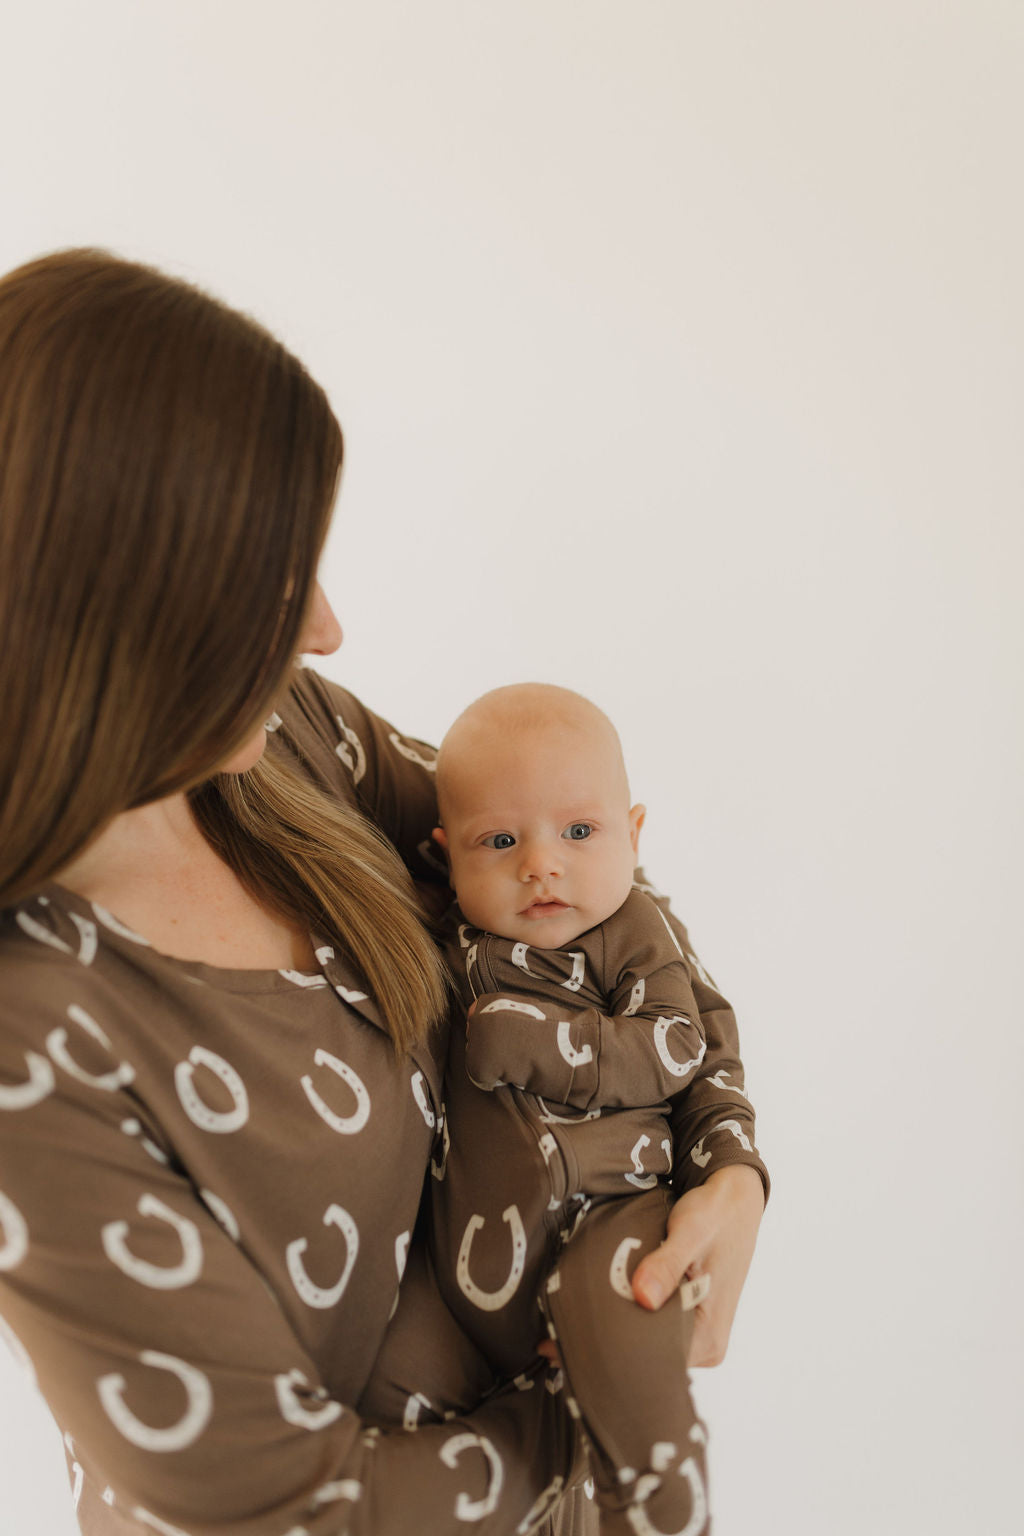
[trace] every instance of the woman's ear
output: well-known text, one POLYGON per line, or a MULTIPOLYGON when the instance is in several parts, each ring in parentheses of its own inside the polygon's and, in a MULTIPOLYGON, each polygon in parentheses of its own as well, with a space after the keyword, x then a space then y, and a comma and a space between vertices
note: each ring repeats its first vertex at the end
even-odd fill
POLYGON ((637 804, 631 808, 629 815, 630 839, 634 854, 638 854, 638 847, 639 835, 646 816, 646 807, 641 804, 637 804))

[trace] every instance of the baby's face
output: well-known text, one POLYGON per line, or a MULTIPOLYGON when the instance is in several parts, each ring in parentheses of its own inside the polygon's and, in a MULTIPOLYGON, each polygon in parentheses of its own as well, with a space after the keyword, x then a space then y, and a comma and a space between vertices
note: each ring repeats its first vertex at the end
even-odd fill
POLYGON ((561 948, 611 915, 627 898, 633 879, 643 807, 629 807, 627 784, 618 747, 602 733, 539 725, 509 736, 478 737, 445 763, 444 827, 434 834, 448 853, 452 881, 463 913, 473 926, 541 948, 561 948))

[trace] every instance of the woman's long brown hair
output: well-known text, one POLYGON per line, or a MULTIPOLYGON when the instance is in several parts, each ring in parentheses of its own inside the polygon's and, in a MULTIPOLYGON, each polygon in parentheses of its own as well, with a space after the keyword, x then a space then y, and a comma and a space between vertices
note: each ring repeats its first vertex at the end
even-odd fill
POLYGON ((330 517, 342 460, 342 435, 324 393, 295 358, 261 326, 186 283, 99 250, 71 250, 40 258, 0 279, 0 907, 12 904, 55 876, 120 812, 189 788, 202 829, 250 887, 287 915, 324 924, 350 953, 377 996, 396 1045, 404 1050, 441 1011, 442 985, 434 950, 418 920, 411 885, 397 857, 357 814, 313 789, 268 755, 237 782, 211 773, 265 720, 288 678, 330 517))

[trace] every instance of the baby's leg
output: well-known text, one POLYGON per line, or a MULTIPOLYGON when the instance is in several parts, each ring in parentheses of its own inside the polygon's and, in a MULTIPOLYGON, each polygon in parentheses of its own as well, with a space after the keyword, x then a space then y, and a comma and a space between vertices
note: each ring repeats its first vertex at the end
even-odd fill
POLYGON ((495 1384, 494 1374, 484 1358, 453 1317, 440 1294, 425 1243, 414 1241, 399 1291, 398 1304, 377 1357, 370 1380, 357 1405, 361 1416, 377 1424, 403 1424, 407 1427, 474 1409, 495 1384))
POLYGON ((639 1260, 663 1240, 670 1195, 657 1189, 598 1205, 583 1218, 548 1282, 546 1304, 551 1330, 558 1343, 572 1400, 577 1404, 590 1446, 603 1536, 700 1536, 709 1529, 706 1491, 705 1434, 691 1404, 686 1363, 694 1316, 674 1297, 658 1312, 648 1312, 632 1300, 628 1279, 639 1260))

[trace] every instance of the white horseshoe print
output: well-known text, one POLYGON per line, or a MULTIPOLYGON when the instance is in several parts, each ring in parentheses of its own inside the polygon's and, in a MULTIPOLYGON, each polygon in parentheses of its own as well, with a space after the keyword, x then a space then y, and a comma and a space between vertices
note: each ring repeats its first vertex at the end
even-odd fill
POLYGON ((188 1397, 188 1408, 178 1423, 166 1428, 154 1428, 139 1420, 123 1401, 125 1378, 116 1372, 97 1379, 97 1390, 106 1413, 125 1439, 142 1449, 155 1452, 169 1452, 181 1450, 195 1442, 207 1427, 212 1411, 212 1392, 208 1378, 195 1367, 181 1360, 157 1351, 143 1351, 139 1357, 142 1365, 174 1374, 184 1386, 188 1397))
POLYGON ((503 1465, 492 1445, 486 1437, 466 1432, 454 1436, 445 1443, 439 1454, 443 1463, 451 1469, 455 1468, 460 1454, 465 1450, 478 1447, 483 1451, 489 1465, 490 1473, 488 1492, 482 1499, 474 1501, 464 1492, 459 1493, 455 1508, 456 1518, 465 1521, 477 1521, 492 1513, 497 1506, 504 1480, 503 1465))
POLYGON ((513 947, 511 956, 512 964, 529 976, 533 976, 527 961, 529 946, 522 942, 517 942, 513 947))
POLYGON ((432 1157, 430 1166, 433 1177, 438 1180, 444 1180, 451 1139, 447 1120, 446 1105, 442 1100, 440 1119, 440 1125, 442 1144, 442 1152, 440 1164, 432 1157))
POLYGON ((395 1239, 395 1259, 398 1283, 393 1303, 389 1312, 389 1322, 394 1316, 398 1306, 401 1283, 407 1262, 410 1239, 410 1231, 405 1231, 395 1239))
POLYGON ((546 1020, 546 1015, 540 1008, 517 999, 505 998, 499 998, 483 1007, 480 1011, 481 1014, 505 1011, 515 1013, 520 1013, 541 1021, 546 1020))
POLYGON ((538 1112, 541 1120, 546 1123, 570 1124, 583 1123, 600 1117, 601 1112, 599 1108, 592 1109, 581 1115, 567 1116, 560 1116, 552 1111, 541 1096, 537 1094, 538 1112))
POLYGON ((468 949, 465 956, 465 971, 468 978, 471 970, 476 963, 478 950, 478 943, 473 943, 468 949))
POLYGON ((313 1394, 320 1404, 315 1408, 306 1407, 298 1395, 297 1388, 308 1387, 307 1377, 301 1371, 295 1369, 275 1377, 275 1388, 279 1409, 284 1420, 292 1425, 312 1430, 321 1429, 339 1418, 343 1411, 342 1404, 329 1400, 325 1389, 320 1389, 313 1394))
POLYGON ((749 1101, 748 1096, 742 1088, 734 1084, 728 1083, 722 1080, 733 1075, 724 1069, 720 1070, 706 1079, 708 1084, 724 1091, 734 1093, 749 1101))
POLYGON ((183 1288, 193 1283, 201 1273, 203 1261, 203 1249, 198 1229, 192 1221, 180 1215, 152 1194, 146 1193, 139 1198, 137 1209, 141 1216, 154 1218, 170 1225, 176 1233, 182 1245, 182 1258, 176 1265, 169 1267, 159 1266, 140 1259, 130 1251, 126 1240, 130 1231, 128 1221, 120 1220, 109 1223, 101 1229, 101 1238, 104 1250, 109 1260, 128 1277, 149 1288, 163 1290, 183 1288))
MULTIPOLYGON (((686 1458, 678 1468, 678 1473, 689 1482, 691 1493, 691 1512, 685 1526, 673 1533, 662 1532, 650 1520, 643 1503, 634 1503, 627 1508, 626 1515, 637 1536, 696 1536, 704 1530, 707 1519, 707 1501, 703 1481, 695 1459, 691 1456, 686 1458)), ((642 1484, 646 1481, 640 1478, 638 1486, 642 1484)))
POLYGON ((366 769, 366 761, 364 749, 355 731, 346 726, 341 716, 336 714, 337 722, 344 738, 335 749, 337 755, 353 775, 353 785, 357 785, 364 776, 366 769))
POLYGON ((167 1165, 169 1160, 166 1154, 148 1137, 144 1134, 139 1120, 133 1117, 129 1117, 121 1122, 121 1131, 127 1135, 139 1138, 140 1144, 153 1159, 163 1165, 167 1165))
POLYGON ((466 934, 470 931, 470 926, 464 923, 458 924, 457 933, 458 939, 461 949, 469 949, 471 942, 466 934))
POLYGON ((620 1242, 614 1254, 610 1265, 609 1278, 612 1289, 622 1298, 630 1301, 634 1300, 628 1274, 627 1263, 629 1254, 641 1245, 641 1239, 627 1237, 620 1242))
POLYGON ((358 1253, 359 1243, 358 1229, 351 1215, 344 1208, 332 1203, 323 1215, 324 1226, 334 1225, 343 1233, 346 1245, 346 1261, 340 1277, 332 1287, 323 1290, 310 1280, 301 1258, 308 1246, 308 1240, 303 1236, 287 1245, 286 1260, 289 1274, 300 1297, 309 1307, 325 1309, 335 1306, 347 1286, 358 1253))
POLYGON ((0 1271, 9 1271, 14 1269, 23 1259, 28 1250, 29 1245, 27 1224, 21 1212, 11 1199, 0 1192, 0 1234, 4 1240, 0 1244, 0 1271))
POLYGON ((389 737, 389 741, 405 759, 418 765, 430 773, 436 773, 436 758, 432 760, 425 759, 422 755, 402 740, 396 732, 392 732, 389 737))
POLYGON ((92 910, 97 919, 110 931, 123 938, 140 946, 149 947, 149 941, 125 925, 104 907, 92 902, 92 910))
POLYGON ((570 1035, 571 1026, 570 1021, 560 1021, 557 1026, 556 1036, 559 1053, 568 1064, 573 1068, 587 1064, 593 1060, 593 1053, 589 1042, 579 1050, 572 1045, 570 1035))
POLYGON ((279 974, 286 980, 298 987, 308 989, 320 989, 328 986, 328 979, 322 974, 311 974, 294 970, 280 969, 279 974))
POLYGON ((403 1413, 402 1428, 407 1431, 413 1431, 417 1429, 422 1408, 431 1409, 431 1401, 421 1392, 416 1392, 408 1397, 403 1413))
POLYGON ((351 1005, 367 1000, 367 994, 363 991, 356 989, 349 989, 341 984, 336 984, 335 989, 336 993, 341 997, 343 1001, 351 1005))
POLYGON ((550 1512, 556 1503, 564 1485, 564 1477, 559 1473, 537 1499, 528 1513, 516 1528, 516 1536, 525 1536, 541 1518, 550 1512))
POLYGON ((698 1054, 694 1059, 684 1062, 680 1062, 673 1058, 668 1049, 667 1042, 668 1031, 673 1024, 691 1025, 691 1021, 684 1014, 668 1017, 662 1017, 657 1020, 654 1027, 654 1040, 657 1052, 662 1062, 671 1074, 681 1078, 687 1076, 699 1066, 706 1052, 706 1042, 701 1040, 698 1054))
MULTIPOLYGON (((115 1070, 102 1074, 94 1075, 87 1072, 74 1061, 67 1048, 68 1032, 60 1026, 50 1032, 46 1042, 49 1053, 55 1064, 77 1080, 89 1086, 106 1091, 114 1091, 131 1083, 135 1076, 134 1069, 126 1063, 121 1063, 115 1070)), ((105 1050, 112 1051, 111 1043, 105 1032, 85 1010, 75 1005, 70 1005, 67 1011, 69 1018, 94 1038, 105 1050)))
POLYGON ((55 1085, 55 1076, 50 1062, 44 1057, 32 1051, 25 1051, 25 1059, 28 1070, 28 1077, 24 1082, 14 1085, 0 1084, 0 1111, 15 1111, 32 1107, 51 1093, 55 1085))
POLYGON ((236 1243, 240 1241, 240 1229, 236 1218, 230 1208, 222 1198, 206 1188, 199 1188, 200 1197, 211 1213, 218 1224, 236 1243))
POLYGON ((510 1226, 512 1238, 512 1261, 509 1276, 497 1291, 485 1292, 476 1285, 469 1273, 469 1257, 474 1235, 485 1223, 485 1218, 477 1213, 471 1216, 464 1231, 457 1258, 457 1281, 464 1295, 481 1310, 491 1312, 503 1308, 515 1292, 524 1272, 527 1243, 524 1226, 517 1207, 514 1203, 503 1211, 502 1220, 510 1226))
POLYGON ((642 1005, 645 997, 645 978, 640 978, 635 983, 631 991, 629 1003, 624 1010, 624 1016, 634 1016, 642 1005))
POLYGON ((77 1510, 80 1502, 84 1481, 84 1471, 80 1464, 74 1459, 71 1470, 73 1481, 71 1493, 73 1508, 77 1510))
POLYGON ((435 1125, 435 1115, 430 1105, 424 1083, 423 1071, 416 1071, 411 1080, 411 1086, 414 1098, 429 1129, 433 1129, 435 1125))
POLYGON ((572 971, 570 977, 560 984, 564 989, 574 992, 579 991, 585 975, 585 952, 579 952, 567 951, 573 962, 572 971))
MULTIPOLYGON (((342 1500, 355 1501, 362 1496, 362 1486, 356 1479, 342 1479, 323 1484, 313 1495, 311 1503, 317 1507, 342 1500)), ((299 1536, 305 1536, 304 1532, 299 1536)))
POLYGON ((248 1121, 249 1115, 248 1095, 241 1078, 232 1066, 221 1057, 201 1046, 193 1046, 186 1061, 180 1062, 175 1067, 175 1084, 179 1099, 190 1120, 201 1129, 214 1134, 228 1134, 236 1131, 248 1121), (194 1069, 202 1064, 218 1078, 227 1089, 233 1101, 233 1109, 222 1112, 214 1111, 201 1099, 193 1084, 194 1069))
POLYGON ((753 1152, 753 1148, 749 1140, 744 1133, 739 1123, 733 1120, 726 1120, 713 1127, 697 1145, 691 1149, 691 1158, 700 1167, 705 1167, 711 1158, 712 1152, 704 1152, 704 1145, 709 1136, 724 1130, 731 1132, 740 1143, 744 1150, 748 1152, 753 1152))
POLYGON ((317 1114, 334 1130, 340 1134, 354 1134, 362 1130, 370 1116, 371 1103, 369 1094, 358 1074, 347 1064, 323 1049, 319 1048, 313 1053, 316 1066, 326 1066, 346 1083, 355 1096, 356 1107, 352 1114, 345 1116, 339 1115, 328 1106, 314 1086, 311 1077, 307 1074, 300 1079, 302 1088, 317 1114))
POLYGON ((641 1152, 650 1145, 650 1138, 643 1133, 633 1147, 631 1153, 634 1172, 624 1174, 625 1180, 638 1189, 651 1189, 659 1182, 657 1174, 645 1172, 641 1159, 641 1152))
POLYGON ((19 911, 16 915, 18 925, 28 936, 65 954, 72 955, 84 965, 91 964, 96 954, 98 945, 96 925, 88 919, 84 919, 74 912, 68 914, 79 931, 79 948, 77 953, 67 943, 25 912, 19 911))

